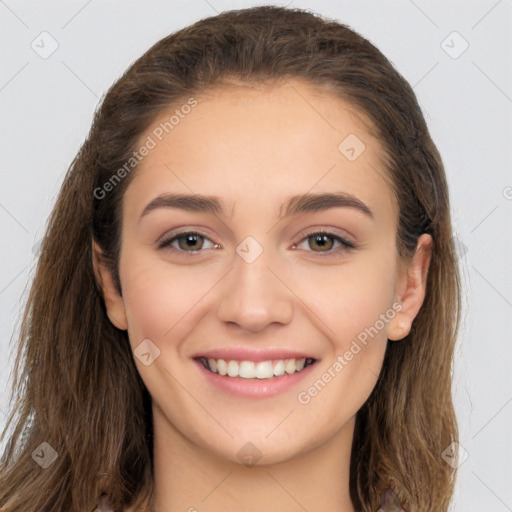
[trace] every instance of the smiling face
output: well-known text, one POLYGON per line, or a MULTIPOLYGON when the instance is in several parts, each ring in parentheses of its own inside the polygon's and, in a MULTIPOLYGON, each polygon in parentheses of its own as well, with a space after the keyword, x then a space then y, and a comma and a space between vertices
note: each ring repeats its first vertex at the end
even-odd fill
POLYGON ((396 252, 398 207, 385 177, 381 149, 347 103, 329 93, 317 91, 297 79, 281 85, 214 89, 196 97, 198 104, 158 141, 154 129, 169 120, 176 107, 162 114, 140 140, 155 139, 156 145, 142 161, 124 196, 122 238, 119 269, 123 297, 118 296, 105 269, 101 274, 109 317, 118 328, 127 329, 137 368, 152 397, 155 432, 184 446, 239 463, 246 455, 265 464, 288 460, 329 442, 351 439, 354 417, 373 389, 383 361, 387 340, 404 338, 423 298, 422 271, 429 262, 423 251, 413 263, 418 272, 405 272, 396 252))

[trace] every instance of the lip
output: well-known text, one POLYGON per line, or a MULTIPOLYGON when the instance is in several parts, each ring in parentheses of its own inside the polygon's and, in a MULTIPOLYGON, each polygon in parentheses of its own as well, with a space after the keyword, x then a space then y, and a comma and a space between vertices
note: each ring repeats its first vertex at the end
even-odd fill
MULTIPOLYGON (((288 391, 310 374, 316 363, 311 364, 300 371, 290 375, 288 374, 268 379, 246 379, 239 377, 233 377, 223 376, 206 369, 199 359, 193 359, 202 377, 204 377, 208 384, 216 388, 221 391, 234 396, 256 398, 267 398, 282 394, 288 391)), ((244 359, 246 355, 240 360, 252 360, 250 359, 244 359)), ((267 357, 262 360, 267 360, 271 358, 267 357)), ((231 357, 232 361, 237 358, 231 357)), ((275 359, 282 359, 282 357, 278 357, 275 359)))
POLYGON ((223 359, 226 361, 232 360, 241 361, 249 361, 258 362, 270 360, 291 359, 296 359, 307 358, 318 360, 315 356, 304 352, 294 351, 279 348, 257 349, 237 347, 226 347, 195 354, 192 358, 197 359, 201 357, 208 359, 223 359))

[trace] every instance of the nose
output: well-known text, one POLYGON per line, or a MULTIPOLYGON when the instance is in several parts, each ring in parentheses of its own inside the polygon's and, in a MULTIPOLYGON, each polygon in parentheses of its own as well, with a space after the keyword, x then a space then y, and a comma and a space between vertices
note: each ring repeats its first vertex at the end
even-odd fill
POLYGON ((220 321, 235 325, 247 332, 259 332, 271 324, 288 324, 293 319, 293 304, 294 295, 269 262, 264 251, 255 262, 249 263, 236 255, 234 261, 234 268, 228 274, 221 290, 221 299, 216 313, 220 321))

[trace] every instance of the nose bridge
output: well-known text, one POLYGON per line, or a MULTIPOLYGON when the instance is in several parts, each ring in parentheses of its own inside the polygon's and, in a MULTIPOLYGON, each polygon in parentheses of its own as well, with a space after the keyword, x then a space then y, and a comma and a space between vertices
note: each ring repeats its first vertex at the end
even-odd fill
POLYGON ((233 262, 233 269, 229 274, 221 292, 220 303, 217 312, 220 321, 238 324, 241 328, 251 331, 258 331, 264 329, 266 325, 273 323, 285 324, 290 322, 293 316, 293 296, 284 284, 274 274, 276 265, 270 250, 263 250, 262 246, 253 239, 249 236, 237 247, 233 262))

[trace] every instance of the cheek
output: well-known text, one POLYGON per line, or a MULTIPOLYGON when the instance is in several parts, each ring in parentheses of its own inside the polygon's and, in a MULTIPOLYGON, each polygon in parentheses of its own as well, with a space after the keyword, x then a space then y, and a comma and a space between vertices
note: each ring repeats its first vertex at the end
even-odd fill
POLYGON ((391 254, 388 260, 381 258, 377 261, 342 267, 321 287, 316 288, 316 305, 330 331, 331 353, 322 360, 314 381, 308 382, 298 399, 301 404, 309 404, 324 416, 328 416, 333 425, 337 425, 356 413, 366 400, 375 386, 381 368, 387 345, 387 332, 389 324, 397 312, 396 305, 393 307, 395 267, 393 258, 391 254))
POLYGON ((150 258, 142 252, 138 254, 134 252, 124 259, 122 270, 123 298, 128 321, 128 333, 132 347, 147 337, 159 345, 167 344, 174 338, 182 338, 191 325, 196 321, 209 290, 214 286, 217 277, 213 270, 203 269, 199 272, 196 266, 173 266, 166 262, 150 258))
MULTIPOLYGON (((190 324, 198 321, 210 301, 208 295, 215 287, 224 271, 211 265, 171 265, 164 260, 156 259, 143 251, 126 251, 121 262, 121 278, 123 285, 123 297, 128 319, 130 339, 133 345, 146 338, 164 341, 185 334, 190 324)), ((382 252, 380 258, 374 262, 371 254, 360 258, 349 265, 309 267, 307 271, 297 271, 285 272, 286 279, 306 307, 317 314, 318 326, 331 339, 337 352, 344 351, 349 342, 366 328, 373 326, 381 314, 388 310, 392 302, 395 270, 393 257, 382 258, 382 252)), ((295 301, 296 297, 290 296, 289 301, 295 301)), ((210 309, 215 305, 209 304, 210 309)))
POLYGON ((395 264, 391 255, 387 260, 381 257, 378 261, 361 260, 350 265, 340 267, 335 271, 331 270, 323 276, 310 277, 310 282, 315 283, 314 288, 310 288, 309 299, 321 318, 329 328, 330 336, 333 341, 333 345, 337 352, 347 350, 352 340, 376 324, 380 334, 385 338, 390 317, 395 317, 392 307, 395 289, 395 264), (387 315, 387 321, 382 324, 382 315, 387 315))

